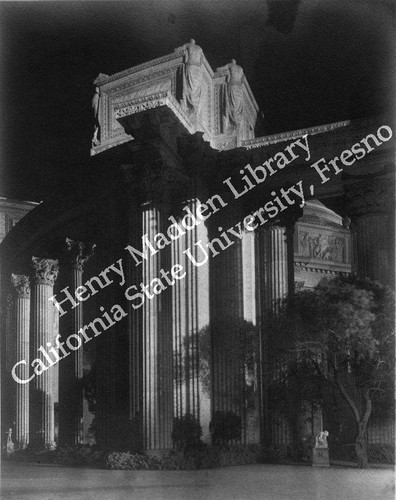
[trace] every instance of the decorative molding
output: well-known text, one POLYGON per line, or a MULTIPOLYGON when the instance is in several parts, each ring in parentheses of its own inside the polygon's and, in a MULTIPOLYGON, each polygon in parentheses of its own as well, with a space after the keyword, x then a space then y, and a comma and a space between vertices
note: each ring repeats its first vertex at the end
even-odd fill
POLYGON ((38 257, 32 257, 32 262, 33 270, 32 277, 34 284, 42 284, 46 285, 53 286, 58 276, 59 270, 58 260, 50 259, 42 259, 38 257))
POLYGON ((172 93, 168 90, 168 91, 153 94, 135 99, 132 99, 123 103, 116 104, 113 111, 115 119, 126 117, 146 110, 157 108, 163 106, 168 106, 189 132, 194 133, 194 127, 188 115, 181 107, 172 93))
POLYGON ((307 134, 310 135, 320 134, 351 125, 351 120, 336 122, 328 124, 282 133, 242 141, 242 146, 249 149, 257 148, 281 142, 286 142, 290 140, 295 139, 302 137, 307 134))
POLYGON ((315 267, 311 264, 312 265, 309 265, 303 262, 295 261, 294 265, 295 271, 302 272, 300 271, 312 272, 321 274, 342 275, 348 275, 350 274, 350 270, 329 269, 330 268, 315 267))
POLYGON ((11 274, 11 282, 15 289, 16 293, 19 298, 29 298, 30 296, 30 284, 29 277, 25 275, 21 275, 11 274))
POLYGON ((121 79, 130 75, 152 68, 161 64, 173 61, 181 58, 181 54, 177 53, 174 53, 164 56, 128 69, 123 71, 104 78, 105 75, 101 75, 104 77, 101 80, 96 82, 96 84, 102 86, 121 79))
MULTIPOLYGON (((187 109, 185 98, 181 98, 186 83, 181 76, 185 68, 184 51, 180 50, 168 55, 116 74, 111 76, 99 75, 95 82, 100 92, 100 141, 95 140, 90 155, 94 155, 128 141, 138 140, 134 136, 127 134, 123 127, 124 123, 117 121, 121 118, 162 107, 169 107, 175 116, 175 122, 179 122, 180 130, 184 127, 186 132, 192 135, 199 131, 205 133, 205 140, 219 149, 237 148, 242 140, 252 137, 254 133, 253 126, 257 118, 258 107, 246 79, 243 83, 242 100, 246 104, 240 128, 231 135, 237 139, 226 144, 222 140, 220 126, 221 100, 219 94, 221 84, 225 86, 226 74, 219 72, 214 74, 206 58, 202 55, 202 70, 201 93, 199 104, 192 109, 187 109)), ((176 135, 181 135, 177 130, 176 135)))

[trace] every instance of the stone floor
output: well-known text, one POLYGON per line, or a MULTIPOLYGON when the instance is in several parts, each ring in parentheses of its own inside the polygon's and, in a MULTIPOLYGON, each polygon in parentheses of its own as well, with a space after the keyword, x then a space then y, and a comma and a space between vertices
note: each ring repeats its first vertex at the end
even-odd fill
POLYGON ((1 478, 1 499, 55 500, 60 499, 109 500, 124 499, 149 500, 162 499, 183 500, 208 499, 241 500, 245 499, 284 500, 394 500, 394 471, 390 469, 369 469, 362 471, 357 469, 334 467, 327 469, 314 469, 308 466, 257 465, 199 471, 114 471, 27 464, 3 463, 1 478))

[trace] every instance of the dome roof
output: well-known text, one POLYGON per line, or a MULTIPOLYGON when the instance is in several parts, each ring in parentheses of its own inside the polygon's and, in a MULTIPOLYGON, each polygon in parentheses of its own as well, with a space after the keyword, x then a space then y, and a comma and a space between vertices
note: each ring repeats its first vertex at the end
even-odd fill
POLYGON ((303 215, 300 221, 310 223, 324 223, 327 225, 343 226, 342 221, 342 217, 337 214, 333 211, 325 206, 318 200, 311 200, 306 202, 303 211, 303 215))

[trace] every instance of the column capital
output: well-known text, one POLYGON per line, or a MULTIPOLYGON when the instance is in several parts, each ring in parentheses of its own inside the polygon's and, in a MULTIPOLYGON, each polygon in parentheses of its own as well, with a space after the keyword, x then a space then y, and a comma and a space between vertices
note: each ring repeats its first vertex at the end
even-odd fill
POLYGON ((58 276, 59 270, 58 260, 43 258, 36 257, 32 257, 32 264, 33 268, 32 277, 34 284, 42 284, 46 285, 53 286, 58 276))
POLYGON ((393 195, 393 180, 388 177, 369 176, 355 180, 348 180, 345 186, 346 211, 351 218, 359 218, 363 216, 374 215, 389 215, 394 204, 393 195))
POLYGON ((24 275, 11 274, 11 282, 14 287, 16 293, 19 298, 29 298, 30 296, 30 281, 28 276, 24 275))
POLYGON ((91 243, 87 243, 80 241, 76 241, 66 237, 67 256, 70 262, 72 267, 78 270, 82 271, 85 264, 90 258, 93 254, 97 244, 91 243))

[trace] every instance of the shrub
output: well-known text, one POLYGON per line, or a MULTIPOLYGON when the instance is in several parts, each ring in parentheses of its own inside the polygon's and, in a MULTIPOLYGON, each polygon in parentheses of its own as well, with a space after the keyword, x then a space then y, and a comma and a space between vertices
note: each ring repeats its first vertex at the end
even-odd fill
POLYGON ((262 450, 261 445, 250 445, 246 446, 238 445, 233 445, 225 447, 208 447, 202 445, 197 447, 188 449, 184 452, 178 451, 174 451, 168 456, 163 457, 134 454, 127 452, 114 452, 109 454, 106 461, 106 467, 110 469, 127 470, 191 470, 212 468, 257 463, 262 461, 262 450))
POLYGON ((178 470, 181 468, 182 456, 179 454, 174 454, 164 457, 143 455, 139 454, 133 454, 129 452, 114 452, 109 454, 106 460, 106 467, 115 470, 178 470))
POLYGON ((175 447, 179 450, 193 447, 199 445, 202 434, 202 429, 197 418, 190 414, 185 414, 184 416, 174 419, 173 429, 172 434, 172 439, 175 447))
POLYGON ((231 440, 236 439, 240 439, 241 435, 242 426, 241 417, 231 411, 226 412, 222 411, 215 411, 213 417, 213 419, 210 423, 210 427, 213 437, 213 444, 222 444, 226 443, 231 440))
POLYGON ((367 449, 368 461, 372 463, 393 464, 395 463, 395 453, 394 446, 387 444, 368 444, 367 449))

